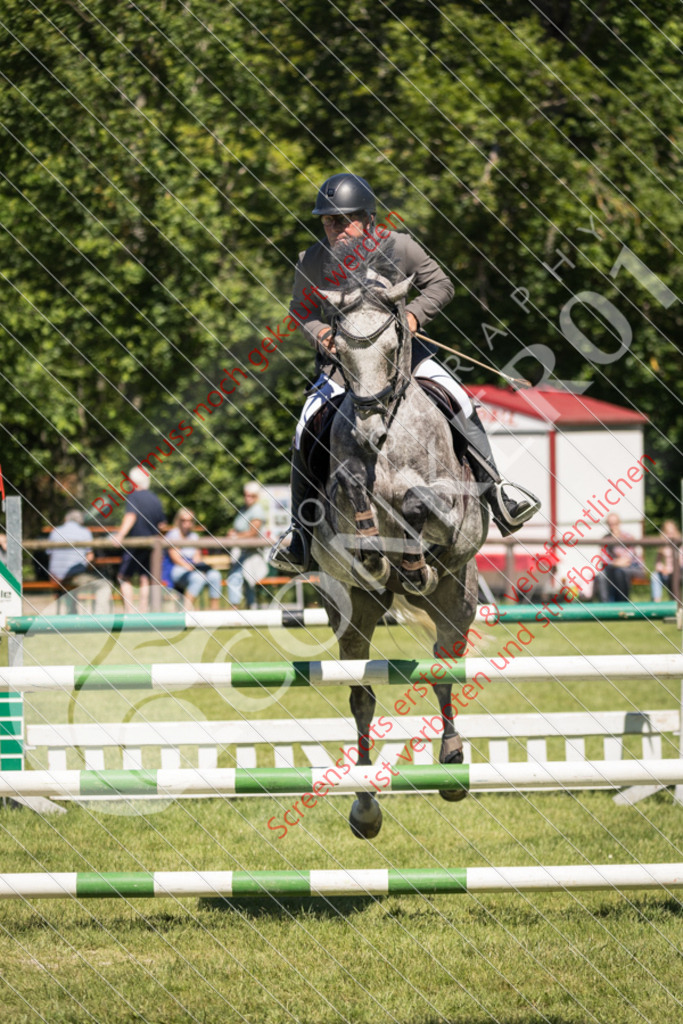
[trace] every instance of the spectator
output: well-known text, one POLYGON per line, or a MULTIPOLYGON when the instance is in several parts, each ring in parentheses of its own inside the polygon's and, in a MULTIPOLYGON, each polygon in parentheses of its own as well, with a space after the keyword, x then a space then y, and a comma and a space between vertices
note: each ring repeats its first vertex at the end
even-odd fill
POLYGON ((0 561, 6 564, 7 556, 7 543, 6 534, 0 532, 0 561))
MULTIPOLYGON (((668 543, 657 549, 657 555, 651 579, 651 597, 653 601, 658 602, 662 600, 664 587, 672 593, 674 562, 674 548, 668 543)), ((681 534, 674 520, 668 519, 662 525, 661 532, 663 536, 680 543, 681 539, 681 534)), ((683 566, 683 548, 679 552, 681 560, 683 566)))
MULTIPOLYGON (((241 604, 244 589, 248 608, 257 608, 255 587, 259 580, 267 576, 267 564, 264 553, 267 545, 262 548, 248 548, 243 551, 238 547, 231 550, 232 563, 228 576, 228 599, 235 608, 241 604)), ((241 541, 262 536, 261 531, 266 519, 266 513, 260 503, 261 489, 257 482, 247 483, 243 489, 245 506, 237 515, 227 536, 228 541, 241 541)))
MULTIPOLYGON (((67 589, 72 589, 85 586, 93 587, 95 594, 95 614, 105 614, 109 611, 110 589, 109 583, 99 572, 94 565, 94 555, 92 549, 73 547, 65 548, 48 549, 50 578, 67 589)), ((80 510, 74 509, 67 512, 61 526, 51 529, 48 540, 52 542, 92 542, 92 532, 84 526, 84 515, 80 510)))
POLYGON ((167 540, 176 546, 165 551, 162 579, 184 593, 184 606, 186 610, 192 610, 196 599, 208 585, 211 610, 218 610, 221 594, 222 581, 220 572, 201 560, 201 552, 198 547, 199 535, 192 528, 196 521, 190 509, 182 508, 177 513, 173 522, 173 528, 167 535, 167 540))
MULTIPOLYGON (((124 511, 124 517, 117 533, 111 538, 115 544, 121 545, 126 536, 138 538, 155 536, 168 527, 160 500, 149 488, 150 478, 147 472, 136 466, 129 474, 130 480, 135 484, 137 489, 128 495, 124 511)), ((147 613, 149 606, 150 562, 151 548, 136 548, 129 550, 124 550, 118 574, 124 605, 124 612, 134 612, 132 579, 138 574, 140 579, 140 591, 139 610, 141 614, 147 613)))
POLYGON ((604 570, 596 577, 596 588, 599 602, 628 602, 632 578, 645 570, 641 558, 643 553, 640 548, 624 546, 623 542, 635 540, 632 535, 622 530, 619 517, 615 512, 607 516, 606 522, 609 532, 603 537, 609 560, 604 570))

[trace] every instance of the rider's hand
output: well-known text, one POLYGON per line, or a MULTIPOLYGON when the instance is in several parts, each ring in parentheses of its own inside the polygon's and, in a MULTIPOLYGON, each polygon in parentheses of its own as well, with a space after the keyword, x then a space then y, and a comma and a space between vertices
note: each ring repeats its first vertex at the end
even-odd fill
POLYGON ((336 346, 334 340, 334 335, 332 329, 327 327, 320 331, 317 337, 317 341, 320 348, 327 351, 332 355, 336 354, 336 346))
POLYGON ((416 317, 412 312, 407 312, 406 315, 407 321, 410 331, 414 334, 419 328, 419 324, 416 317))

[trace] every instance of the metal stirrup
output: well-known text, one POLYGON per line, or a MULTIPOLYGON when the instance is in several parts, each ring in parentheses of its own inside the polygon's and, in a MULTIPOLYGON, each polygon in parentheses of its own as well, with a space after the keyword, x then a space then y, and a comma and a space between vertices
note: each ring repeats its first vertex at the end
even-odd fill
POLYGON ((494 484, 494 490, 496 497, 496 502, 500 516, 508 525, 513 527, 520 526, 535 514, 541 508, 541 501, 531 492, 520 485, 502 480, 494 484), (524 512, 517 516, 511 516, 504 501, 503 490, 505 487, 512 487, 530 500, 530 507, 524 510, 524 512))
POLYGON ((296 571, 301 572, 306 572, 310 561, 310 546, 304 530, 292 523, 283 535, 276 540, 269 553, 267 561, 269 565, 281 571, 288 572, 296 571), (283 549, 283 543, 291 533, 292 537, 297 530, 303 549, 303 560, 300 564, 287 561, 287 554, 289 547, 283 549), (298 564, 299 568, 294 568, 298 564))

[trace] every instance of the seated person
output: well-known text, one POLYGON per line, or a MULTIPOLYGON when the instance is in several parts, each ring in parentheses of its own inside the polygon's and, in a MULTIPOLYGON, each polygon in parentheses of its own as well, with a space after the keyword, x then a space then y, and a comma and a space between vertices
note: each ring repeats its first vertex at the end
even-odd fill
MULTIPOLYGON (((240 606, 244 591, 247 607, 254 610, 258 607, 256 599, 256 584, 267 575, 268 569, 265 557, 265 548, 236 548, 231 549, 232 564, 228 576, 228 598, 234 609, 240 606)), ((261 503, 261 486, 253 480, 243 487, 244 506, 236 516, 231 529, 226 536, 227 541, 237 542, 261 537, 267 514, 261 503)))
MULTIPOLYGON (((82 547, 48 549, 50 578, 67 589, 71 589, 86 586, 92 586, 95 593, 95 614, 106 614, 109 610, 111 588, 108 582, 94 566, 94 554, 92 550, 82 547)), ((84 514, 78 508, 67 512, 61 525, 50 532, 48 540, 52 542, 91 542, 93 538, 90 530, 84 526, 84 514)))
POLYGON ((196 599, 207 586, 209 588, 210 610, 219 610, 222 582, 220 572, 202 561, 201 552, 198 547, 199 536, 193 528, 195 524, 195 517, 191 510, 182 507, 174 518, 173 527, 166 536, 167 540, 175 545, 164 552, 164 562, 162 568, 162 581, 183 592, 185 610, 192 610, 196 599))
MULTIPOLYGON (((667 543, 658 548, 653 572, 651 576, 651 597, 653 601, 658 602, 662 600, 664 587, 672 594, 674 563, 674 549, 671 544, 667 543)), ((662 525, 661 533, 664 537, 680 542, 681 534, 674 520, 668 519, 662 525)), ((682 566, 683 564, 683 548, 680 552, 682 566)))
POLYGON ((619 516, 614 513, 607 516, 606 523, 609 531, 603 539, 606 543, 607 553, 609 561, 604 570, 596 577, 596 590, 599 602, 628 602, 632 578, 645 571, 641 558, 641 549, 624 545, 622 541, 631 541, 635 539, 632 535, 622 529, 619 516))

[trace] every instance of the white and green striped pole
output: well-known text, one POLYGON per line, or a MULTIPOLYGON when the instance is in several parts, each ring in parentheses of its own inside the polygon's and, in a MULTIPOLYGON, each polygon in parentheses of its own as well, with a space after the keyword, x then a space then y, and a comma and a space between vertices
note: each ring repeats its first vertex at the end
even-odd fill
MULTIPOLYGON (((12 633, 33 634, 39 633, 150 631, 179 631, 196 628, 211 629, 228 628, 309 628, 329 625, 327 614, 323 609, 289 610, 274 608, 249 611, 209 611, 203 612, 131 614, 42 616, 15 616, 8 618, 7 627, 12 633)), ((676 601, 657 602, 581 603, 543 606, 539 604, 501 605, 497 608, 500 622, 509 625, 532 622, 603 621, 670 618, 676 616, 676 601)), ((493 626, 494 620, 486 605, 477 610, 476 622, 493 626)))
POLYGON ((326 768, 180 769, 133 769, 0 772, 0 796, 43 796, 52 798, 85 799, 96 797, 203 796, 279 795, 312 794, 323 796, 364 791, 415 792, 442 789, 462 789, 474 793, 525 788, 559 788, 574 789, 629 786, 645 784, 675 785, 683 782, 683 759, 653 759, 649 760, 553 762, 529 762, 490 764, 435 765, 346 766, 346 775, 332 765, 326 768))
MULTIPOLYGON (((0 561, 0 625, 5 625, 7 618, 22 614, 22 523, 21 500, 17 495, 5 498, 3 509, 6 513, 7 553, 7 563, 0 561)), ((24 765, 23 749, 24 743, 24 712, 22 695, 18 692, 2 692, 0 696, 0 769, 4 771, 21 771, 24 765)), ((23 635, 8 635, 8 664, 18 670, 23 664, 23 635)))
POLYGON ((275 628, 309 628, 329 625, 326 610, 318 608, 293 610, 277 608, 268 609, 155 613, 145 615, 117 613, 103 615, 17 616, 8 618, 7 627, 11 632, 25 634, 47 633, 151 631, 180 631, 198 628, 206 629, 275 628))
POLYGON ((544 679, 599 680, 612 681, 639 678, 673 679, 683 676, 683 654, 657 655, 615 655, 513 658, 504 668, 496 668, 491 660, 482 658, 414 660, 376 660, 226 663, 160 663, 147 665, 45 666, 17 667, 0 669, 0 683, 17 692, 147 689, 171 690, 192 687, 272 687, 277 686, 398 685, 446 682, 469 683, 474 694, 488 682, 496 680, 525 682, 544 679))
POLYGON ((451 868, 280 871, 93 872, 0 874, 0 898, 88 898, 233 897, 312 897, 462 894, 466 893, 595 890, 670 889, 683 887, 683 863, 654 864, 641 864, 451 868))

